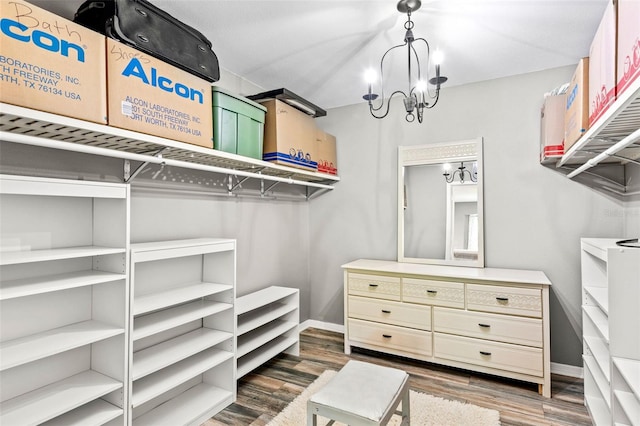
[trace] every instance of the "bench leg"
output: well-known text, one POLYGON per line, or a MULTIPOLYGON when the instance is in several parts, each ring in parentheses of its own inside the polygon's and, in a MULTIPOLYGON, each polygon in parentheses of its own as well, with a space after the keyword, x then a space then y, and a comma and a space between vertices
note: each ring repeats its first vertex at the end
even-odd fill
POLYGON ((407 386, 405 390, 404 394, 402 398, 402 417, 401 426, 410 425, 410 404, 409 387, 407 386))
POLYGON ((307 426, 317 426, 317 417, 315 413, 313 413, 313 411, 309 409, 307 409, 307 426))

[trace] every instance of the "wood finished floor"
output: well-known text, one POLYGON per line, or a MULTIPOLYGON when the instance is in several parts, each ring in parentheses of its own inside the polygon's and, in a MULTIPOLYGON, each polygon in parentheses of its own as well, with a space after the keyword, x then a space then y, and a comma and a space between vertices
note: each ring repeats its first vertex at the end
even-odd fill
POLYGON ((300 357, 282 354, 239 380, 237 401, 203 424, 207 426, 234 425, 264 426, 283 409, 324 371, 330 369, 339 370, 350 358, 402 369, 410 373, 411 389, 448 399, 461 401, 500 411, 500 421, 503 426, 520 425, 542 426, 547 425, 592 425, 591 421, 583 402, 583 380, 552 374, 552 398, 544 398, 537 393, 537 385, 445 367, 370 351, 355 349, 349 357, 343 353, 343 334, 310 328, 300 334, 300 357))

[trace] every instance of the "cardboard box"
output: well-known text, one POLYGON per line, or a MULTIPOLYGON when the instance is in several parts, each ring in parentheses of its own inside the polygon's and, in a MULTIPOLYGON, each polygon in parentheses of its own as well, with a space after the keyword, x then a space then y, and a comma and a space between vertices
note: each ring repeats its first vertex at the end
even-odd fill
POLYGON ((107 38, 108 117, 109 125, 125 129, 198 145, 204 147, 213 148, 212 103, 211 87, 210 83, 171 65, 112 39, 107 38))
POLYGON ((223 151, 261 160, 263 152, 264 126, 266 111, 265 107, 246 98, 231 93, 218 87, 212 87, 212 94, 214 149, 223 151))
POLYGON ((107 120, 105 50, 105 37, 95 32, 21 0, 0 1, 0 17, 2 21, 0 28, 0 101, 6 103, 94 122, 105 124, 107 120))
POLYGON ((267 108, 265 123, 265 132, 263 152, 263 160, 313 171, 317 171, 316 134, 316 126, 312 117, 289 105, 276 99, 260 103, 267 108))
POLYGON ((541 138, 540 142, 541 146, 540 157, 541 161, 548 159, 561 157, 564 153, 564 133, 565 125, 564 121, 567 98, 566 94, 554 95, 546 96, 541 111, 541 138))
POLYGON ((616 96, 619 97, 640 75, 640 1, 636 0, 618 0, 617 45, 617 81, 616 96))
POLYGON ((589 126, 589 63, 589 58, 584 58, 580 60, 568 87, 564 121, 565 125, 564 136, 564 152, 568 152, 569 148, 588 130, 589 126))
POLYGON ((319 129, 317 129, 316 134, 316 147, 318 167, 318 172, 325 173, 333 175, 337 175, 337 165, 336 142, 336 137, 319 129))
POLYGON ((616 82, 616 8, 613 0, 609 0, 602 19, 592 42, 590 50, 589 81, 589 120, 590 126, 601 117, 616 99, 616 94, 615 90, 616 82))

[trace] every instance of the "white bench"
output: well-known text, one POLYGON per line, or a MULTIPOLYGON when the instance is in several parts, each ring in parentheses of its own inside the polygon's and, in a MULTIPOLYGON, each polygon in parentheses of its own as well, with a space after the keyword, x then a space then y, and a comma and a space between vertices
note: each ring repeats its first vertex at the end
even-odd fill
POLYGON ((409 375, 401 370, 358 361, 350 360, 338 373, 334 378, 310 398, 307 405, 307 426, 317 426, 317 416, 321 416, 332 420, 326 425, 332 425, 336 420, 352 426, 386 425, 392 416, 397 413, 402 415, 402 425, 409 425, 410 408, 409 399, 409 375), (402 400, 402 410, 397 412, 397 407, 402 400))

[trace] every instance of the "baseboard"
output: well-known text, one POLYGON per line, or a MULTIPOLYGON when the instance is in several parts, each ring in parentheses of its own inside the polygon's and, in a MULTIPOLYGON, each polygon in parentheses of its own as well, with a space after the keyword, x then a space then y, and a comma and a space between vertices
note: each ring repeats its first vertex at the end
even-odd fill
POLYGON ((555 363, 552 362, 550 368, 551 366, 551 373, 571 377, 580 378, 584 378, 583 372, 583 368, 575 366, 563 364, 555 363))
MULTIPOLYGON (((340 333, 344 334, 344 325, 308 319, 300 324, 299 330, 302 331, 308 328, 313 328, 340 333)), ((583 378, 583 368, 575 366, 551 362, 551 373, 570 377, 583 378)))
POLYGON ((315 328, 328 331, 331 331, 344 334, 344 325, 331 323, 315 320, 308 319, 310 320, 303 321, 300 325, 299 330, 302 331, 308 328, 315 328))

